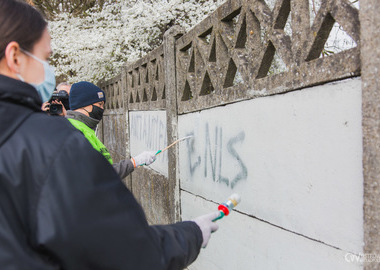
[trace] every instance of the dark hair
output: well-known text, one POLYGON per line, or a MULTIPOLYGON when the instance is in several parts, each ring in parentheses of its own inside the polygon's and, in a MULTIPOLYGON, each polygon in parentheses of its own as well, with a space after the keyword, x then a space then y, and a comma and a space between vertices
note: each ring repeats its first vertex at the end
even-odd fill
POLYGON ((24 2, 13 0, 0 0, 0 60, 5 56, 5 50, 8 44, 13 41, 17 42, 23 50, 31 52, 34 45, 41 37, 47 25, 47 23, 39 11, 38 11, 33 7, 24 2))

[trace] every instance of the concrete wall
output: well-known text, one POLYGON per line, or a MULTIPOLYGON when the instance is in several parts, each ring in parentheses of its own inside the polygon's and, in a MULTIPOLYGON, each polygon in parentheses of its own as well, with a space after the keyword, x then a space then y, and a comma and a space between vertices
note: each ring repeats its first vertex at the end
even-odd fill
POLYGON ((106 91, 107 97, 105 116, 98 133, 116 160, 134 155, 146 150, 156 151, 184 136, 193 135, 191 139, 171 148, 151 167, 141 167, 124 180, 144 209, 150 224, 163 224, 188 219, 212 211, 232 193, 239 193, 243 201, 231 215, 219 221, 220 230, 213 235, 208 247, 202 251, 191 269, 380 269, 380 236, 378 223, 380 219, 379 190, 380 122, 378 80, 380 76, 378 43, 380 6, 378 0, 362 0, 359 5, 347 0, 285 0, 269 1, 247 0, 227 0, 222 6, 187 33, 175 26, 165 33, 163 45, 137 61, 126 65, 120 75, 99 85, 106 91), (336 25, 351 46, 329 53, 325 46, 336 34, 336 25))
POLYGON ((105 141, 108 143, 108 149, 114 161, 117 162, 121 160, 126 158, 125 135, 125 118, 121 110, 112 114, 108 114, 104 115, 104 120, 102 121, 103 139, 105 141))
POLYGON ((217 203, 222 202, 232 193, 240 194, 243 202, 236 208, 239 212, 218 222, 223 229, 213 235, 209 248, 202 252, 193 269, 225 269, 239 261, 243 269, 250 269, 248 265, 255 265, 259 269, 294 269, 346 269, 361 269, 359 265, 347 264, 344 256, 349 252, 356 254, 363 253, 363 198, 361 108, 361 79, 351 79, 334 83, 304 89, 300 91, 242 102, 179 116, 179 136, 194 135, 193 139, 181 144, 179 154, 182 216, 188 219, 217 208, 217 203), (237 251, 231 263, 230 256, 231 248, 237 251), (219 249, 213 244, 214 240, 225 248, 219 249))
MULTIPOLYGON (((202 250, 198 258, 188 269, 204 270, 235 269, 258 269, 262 270, 273 269, 284 269, 289 270, 294 269, 323 270, 335 270, 339 269, 354 270, 362 269, 361 264, 355 261, 347 263, 346 259, 351 260, 350 254, 344 251, 295 233, 238 212, 234 212, 222 220, 218 221, 220 228, 213 236, 206 249, 202 250)), ((205 213, 215 210, 217 204, 202 199, 184 191, 181 195, 183 201, 188 202, 183 204, 183 218, 190 218, 199 214, 200 212, 205 213)))

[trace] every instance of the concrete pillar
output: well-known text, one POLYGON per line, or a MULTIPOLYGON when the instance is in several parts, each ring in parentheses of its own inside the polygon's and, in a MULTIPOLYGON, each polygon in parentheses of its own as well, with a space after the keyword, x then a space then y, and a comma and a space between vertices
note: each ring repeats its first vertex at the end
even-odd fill
MULTIPOLYGON (((104 120, 103 120, 98 124, 96 132, 96 136, 104 143, 104 139, 103 124, 104 120)), ((103 90, 106 94, 107 97, 106 84, 104 80, 102 80, 97 82, 97 86, 103 90)), ((105 110, 107 110, 107 103, 105 106, 105 110)))
MULTIPOLYGON (((123 119, 122 124, 123 122, 123 132, 124 132, 122 137, 123 141, 125 144, 124 148, 125 150, 124 154, 125 158, 129 158, 130 156, 129 134, 129 122, 128 107, 127 82, 127 75, 126 66, 123 66, 121 70, 121 93, 122 103, 123 119)), ((132 191, 132 180, 131 176, 127 176, 127 177, 123 179, 123 181, 130 190, 132 191)))
MULTIPOLYGON (((174 26, 167 31, 164 35, 164 39, 163 43, 164 49, 165 84, 166 94, 167 129, 168 145, 177 140, 177 127, 178 122, 177 115, 177 100, 176 77, 176 52, 175 43, 176 39, 183 35, 184 31, 180 26, 174 26)), ((175 147, 171 147, 168 151, 168 161, 170 165, 168 170, 169 186, 169 190, 175 192, 169 194, 170 198, 169 201, 173 202, 172 212, 170 216, 175 218, 172 222, 180 221, 180 192, 178 168, 178 144, 175 147)))
POLYGON ((363 146, 363 163, 364 185, 364 249, 365 256, 364 270, 370 270, 379 269, 380 262, 370 262, 369 258, 372 256, 380 257, 380 156, 380 69, 380 4, 379 0, 360 0, 360 7, 361 53, 362 84, 363 146))

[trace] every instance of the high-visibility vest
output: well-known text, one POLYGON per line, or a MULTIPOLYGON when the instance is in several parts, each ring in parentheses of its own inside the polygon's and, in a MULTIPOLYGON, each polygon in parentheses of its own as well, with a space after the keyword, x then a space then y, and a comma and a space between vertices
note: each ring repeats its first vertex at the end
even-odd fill
POLYGON ((82 132, 83 134, 91 144, 95 150, 99 152, 109 161, 112 166, 113 162, 113 161, 110 154, 107 149, 104 145, 97 137, 94 130, 88 127, 87 125, 80 121, 74 119, 68 118, 72 125, 82 132))

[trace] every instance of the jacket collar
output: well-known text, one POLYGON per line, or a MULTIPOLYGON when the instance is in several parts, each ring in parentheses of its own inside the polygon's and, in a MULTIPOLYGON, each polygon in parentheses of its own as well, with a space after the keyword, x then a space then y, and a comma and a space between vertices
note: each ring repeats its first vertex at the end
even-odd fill
POLYGON ((77 120, 84 123, 85 124, 90 128, 94 130, 95 130, 97 126, 100 121, 96 119, 89 117, 79 112, 70 110, 67 112, 66 118, 69 118, 77 120))
POLYGON ((28 107, 36 111, 41 111, 42 102, 35 88, 31 85, 27 83, 2 75, 0 75, 0 100, 9 102, 17 104, 28 107))

